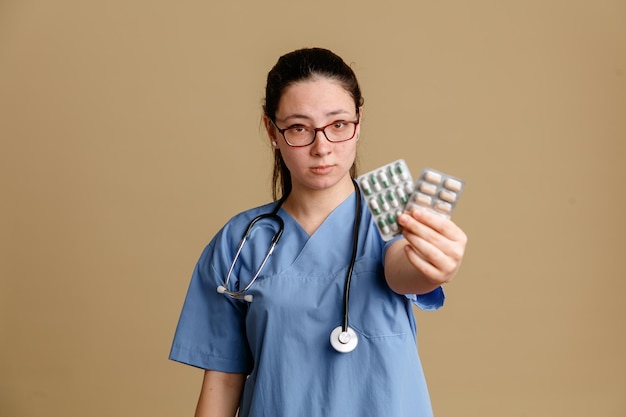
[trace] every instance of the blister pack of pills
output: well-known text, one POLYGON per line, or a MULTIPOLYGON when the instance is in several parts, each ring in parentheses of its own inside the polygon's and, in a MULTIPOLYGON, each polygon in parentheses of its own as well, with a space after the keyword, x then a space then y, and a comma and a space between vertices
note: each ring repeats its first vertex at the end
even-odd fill
POLYGON ((409 201, 409 197, 414 193, 414 185, 412 177, 404 160, 400 159, 359 176, 357 180, 365 196, 366 201, 381 235, 386 242, 400 233, 400 228, 397 223, 397 217, 403 212, 404 208, 409 201))
POLYGON ((464 186, 464 181, 432 169, 427 168, 422 171, 419 178, 415 182, 415 189, 404 209, 409 212, 415 208, 426 208, 444 216, 450 218, 460 196, 464 186))
POLYGON ((383 239, 387 241, 400 234, 401 229, 397 222, 398 216, 404 212, 419 208, 427 209, 449 218, 456 206, 464 186, 464 181, 435 170, 428 168, 424 169, 416 181, 414 181, 404 160, 400 159, 359 176, 357 180, 364 194, 369 208, 375 220, 376 225, 383 239))

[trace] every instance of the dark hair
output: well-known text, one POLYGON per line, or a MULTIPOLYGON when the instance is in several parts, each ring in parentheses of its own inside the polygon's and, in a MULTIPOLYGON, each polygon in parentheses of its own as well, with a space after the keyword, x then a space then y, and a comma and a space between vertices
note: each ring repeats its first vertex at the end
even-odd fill
MULTIPOLYGON (((357 115, 364 102, 356 76, 352 69, 337 55, 329 50, 321 48, 304 48, 286 54, 280 57, 275 65, 268 74, 266 86, 265 101, 263 107, 264 114, 274 122, 279 102, 285 90, 294 83, 309 80, 317 76, 328 78, 338 81, 354 99, 357 115)), ((291 190, 291 176, 279 150, 274 150, 274 163, 272 185, 272 193, 275 200, 280 196, 286 196, 291 190)), ((351 177, 356 177, 356 160, 350 171, 351 177)))

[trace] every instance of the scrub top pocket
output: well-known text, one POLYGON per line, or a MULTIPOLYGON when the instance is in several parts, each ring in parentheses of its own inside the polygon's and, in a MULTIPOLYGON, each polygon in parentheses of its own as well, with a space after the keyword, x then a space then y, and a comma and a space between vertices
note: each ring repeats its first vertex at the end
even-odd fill
POLYGON ((414 327, 413 313, 411 303, 407 298, 392 291, 388 286, 384 278, 383 267, 380 263, 368 262, 368 258, 360 258, 355 264, 351 285, 349 313, 349 324, 360 334, 370 339, 377 338, 404 336, 408 334, 414 327))

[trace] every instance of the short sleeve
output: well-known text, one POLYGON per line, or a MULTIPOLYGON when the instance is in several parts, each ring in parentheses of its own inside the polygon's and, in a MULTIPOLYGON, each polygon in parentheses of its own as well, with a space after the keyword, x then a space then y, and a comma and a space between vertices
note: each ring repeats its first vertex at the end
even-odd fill
POLYGON ((249 373, 252 362, 245 334, 245 316, 246 304, 217 292, 217 286, 222 285, 230 264, 229 250, 223 229, 205 249, 195 267, 176 330, 169 358, 173 360, 204 369, 235 373, 249 373))
POLYGON ((435 289, 427 294, 423 294, 417 295, 413 294, 405 295, 415 305, 422 310, 427 311, 432 311, 437 310, 443 306, 445 301, 445 294, 443 288, 440 286, 435 289))

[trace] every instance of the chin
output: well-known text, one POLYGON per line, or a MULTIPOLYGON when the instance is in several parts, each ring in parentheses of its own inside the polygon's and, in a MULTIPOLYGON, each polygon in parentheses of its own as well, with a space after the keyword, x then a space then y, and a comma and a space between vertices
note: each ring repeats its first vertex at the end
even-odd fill
POLYGON ((324 177, 322 178, 315 178, 305 183, 304 186, 310 189, 319 191, 331 189, 337 186, 341 186, 342 182, 343 182, 343 178, 329 177, 324 177))

